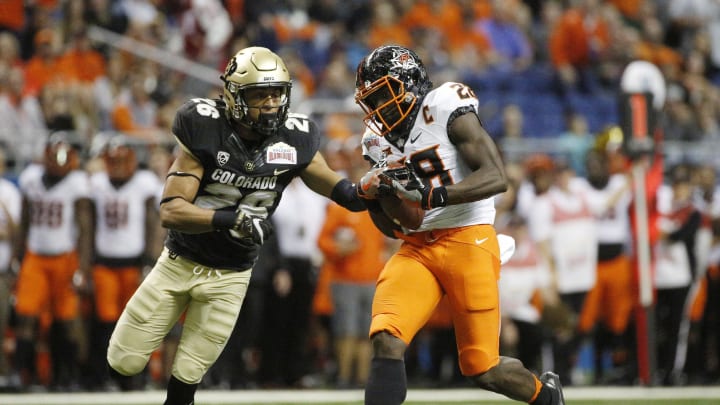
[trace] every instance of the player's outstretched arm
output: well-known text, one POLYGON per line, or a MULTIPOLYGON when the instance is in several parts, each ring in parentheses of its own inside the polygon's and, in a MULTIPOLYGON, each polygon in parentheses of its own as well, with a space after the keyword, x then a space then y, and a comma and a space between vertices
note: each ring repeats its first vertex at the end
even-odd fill
POLYGON ((366 209, 366 205, 357 195, 355 185, 330 168, 321 153, 317 152, 310 163, 304 170, 300 176, 303 181, 310 189, 319 194, 329 198, 350 211, 362 211, 366 209))
POLYGON ((415 187, 408 187, 397 181, 392 181, 392 185, 397 195, 401 198, 419 203, 421 208, 427 210, 444 206, 482 200, 506 191, 508 184, 501 157, 495 143, 483 128, 477 115, 472 111, 458 116, 449 126, 448 137, 457 149, 460 156, 473 172, 460 182, 448 186, 430 187, 425 186, 415 187))
POLYGON ((506 191, 508 184, 501 156, 493 140, 482 126, 478 117, 474 112, 468 112, 455 119, 450 125, 448 136, 456 147, 461 157, 473 172, 461 181, 447 187, 448 204, 455 204, 485 199, 506 191))

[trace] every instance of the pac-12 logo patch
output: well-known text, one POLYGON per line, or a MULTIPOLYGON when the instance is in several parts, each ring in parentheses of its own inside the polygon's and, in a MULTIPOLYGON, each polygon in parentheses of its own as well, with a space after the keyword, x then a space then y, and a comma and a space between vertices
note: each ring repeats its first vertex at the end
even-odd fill
POLYGON ((228 152, 223 151, 219 151, 217 154, 216 159, 219 165, 223 166, 229 161, 230 155, 228 152))

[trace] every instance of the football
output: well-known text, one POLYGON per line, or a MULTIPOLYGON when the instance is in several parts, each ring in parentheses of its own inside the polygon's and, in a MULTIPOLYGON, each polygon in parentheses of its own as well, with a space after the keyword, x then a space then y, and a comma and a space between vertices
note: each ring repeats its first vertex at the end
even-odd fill
POLYGON ((395 195, 391 195, 379 198, 377 198, 384 213, 397 224, 408 229, 415 230, 419 228, 423 221, 425 216, 425 212, 419 205, 403 200, 395 195))

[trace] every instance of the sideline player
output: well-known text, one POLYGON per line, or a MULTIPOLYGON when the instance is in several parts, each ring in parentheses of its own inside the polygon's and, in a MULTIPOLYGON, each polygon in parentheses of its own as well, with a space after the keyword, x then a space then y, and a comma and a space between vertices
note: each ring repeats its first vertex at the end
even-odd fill
MULTIPOLYGON (((393 181, 393 191, 402 198, 417 202, 427 211, 424 221, 418 231, 410 233, 395 232, 405 242, 386 264, 378 280, 373 306, 370 332, 373 348, 373 357, 369 379, 365 391, 365 405, 396 405, 405 401, 407 386, 403 357, 408 344, 428 319, 443 296, 448 297, 452 311, 461 372, 481 388, 532 404, 555 405, 564 403, 558 376, 550 371, 538 378, 518 360, 499 355, 500 308, 497 282, 500 275, 500 249, 493 223, 495 215, 493 196, 506 191, 507 183, 502 162, 496 146, 483 128, 477 115, 478 101, 472 89, 462 83, 446 82, 434 90, 420 58, 412 50, 398 46, 382 46, 369 53, 357 67, 356 100, 367 114, 365 121, 369 128, 381 136, 379 149, 388 151, 387 161, 405 161, 422 183, 419 188, 407 189, 397 181, 393 181)), ((382 191, 381 178, 386 185, 389 175, 384 168, 374 168, 361 181, 357 192, 370 200, 382 191)), ((377 217, 375 208, 370 208, 371 215, 377 217)))
MULTIPOLYGON (((14 183, 5 177, 7 165, 6 145, 0 143, 0 348, 5 346, 6 331, 10 320, 10 300, 17 270, 17 259, 15 255, 19 241, 18 227, 20 222, 22 199, 20 191, 14 183)), ((15 376, 10 374, 10 358, 4 353, 0 353, 0 390, 20 384, 15 376)))
POLYGON ((356 196, 354 185, 329 168, 319 149, 321 138, 314 123, 307 116, 289 113, 291 79, 285 64, 276 54, 265 48, 251 47, 239 51, 230 60, 223 75, 224 91, 221 99, 194 98, 179 108, 173 124, 173 132, 181 149, 167 176, 160 207, 161 224, 170 230, 164 249, 155 266, 128 303, 111 337, 107 358, 115 376, 131 376, 143 371, 150 355, 184 311, 186 316, 167 391, 166 405, 192 405, 198 384, 225 347, 239 313, 260 247, 271 231, 270 219, 286 186, 298 176, 314 191, 353 211, 363 211, 366 204, 356 196))
POLYGON ((78 384, 79 364, 78 354, 81 342, 79 336, 79 301, 78 290, 87 292, 92 252, 92 210, 89 184, 87 174, 81 170, 79 152, 71 142, 70 135, 64 132, 57 132, 50 135, 45 146, 43 164, 31 164, 20 173, 19 183, 23 198, 21 228, 23 245, 19 247, 22 263, 17 282, 16 299, 16 308, 18 323, 16 330, 17 342, 14 365, 25 386, 34 383, 33 371, 41 317, 48 307, 52 317, 52 329, 49 342, 52 367, 52 387, 62 391, 78 384))
POLYGON ((95 210, 95 256, 92 275, 93 279, 96 324, 94 332, 95 340, 92 350, 91 362, 96 372, 93 377, 97 379, 96 384, 104 384, 107 377, 104 357, 109 338, 123 308, 140 284, 143 265, 149 257, 156 257, 159 253, 155 239, 160 234, 157 213, 157 196, 162 184, 155 174, 148 170, 138 170, 136 151, 123 136, 113 136, 102 149, 101 154, 105 169, 90 176, 91 194, 95 210))

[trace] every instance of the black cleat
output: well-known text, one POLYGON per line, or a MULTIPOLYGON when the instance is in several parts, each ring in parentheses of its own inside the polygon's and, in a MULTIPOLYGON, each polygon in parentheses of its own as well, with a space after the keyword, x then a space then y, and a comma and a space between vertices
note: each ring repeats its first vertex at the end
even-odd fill
POLYGON ((550 371, 546 371, 538 378, 541 382, 552 389, 554 393, 552 400, 552 405, 566 405, 564 398, 562 387, 559 376, 555 373, 550 371))

